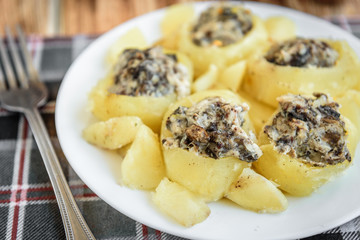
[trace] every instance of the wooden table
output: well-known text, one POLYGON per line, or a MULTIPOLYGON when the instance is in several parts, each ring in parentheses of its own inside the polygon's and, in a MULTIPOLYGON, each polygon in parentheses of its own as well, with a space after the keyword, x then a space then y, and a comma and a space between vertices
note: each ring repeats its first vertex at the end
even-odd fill
MULTIPOLYGON (((21 23, 27 33, 34 33, 46 36, 65 36, 77 34, 100 34, 133 17, 173 4, 183 2, 191 2, 188 0, 0 0, 0 7, 1 11, 0 18, 0 33, 3 33, 5 24, 12 26, 17 23, 21 23)), ((338 15, 353 16, 360 15, 360 0, 259 0, 259 2, 271 3, 289 7, 316 15, 322 17, 338 15)))

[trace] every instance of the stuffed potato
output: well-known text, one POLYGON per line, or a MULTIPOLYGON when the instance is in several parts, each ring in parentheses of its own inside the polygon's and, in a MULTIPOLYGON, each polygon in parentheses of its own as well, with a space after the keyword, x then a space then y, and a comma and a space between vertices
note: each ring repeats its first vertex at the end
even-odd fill
POLYGON ((179 51, 187 54, 194 63, 195 71, 195 76, 198 76, 206 71, 211 63, 215 65, 220 69, 223 69, 228 65, 236 62, 246 57, 254 51, 261 47, 263 42, 267 40, 267 32, 265 27, 263 21, 256 16, 252 15, 249 10, 243 8, 237 5, 225 5, 213 6, 202 13, 197 22, 184 25, 181 29, 179 43, 179 51))
POLYGON ((356 55, 349 45, 344 41, 303 39, 298 38, 286 41, 279 45, 275 45, 264 55, 253 58, 248 61, 248 70, 243 85, 244 90, 259 100, 275 107, 277 106, 276 97, 289 93, 310 95, 314 92, 324 92, 329 94, 334 97, 341 95, 346 91, 354 87, 359 82, 360 68, 360 63, 356 55))
POLYGON ((114 117, 121 116, 136 116, 140 117, 142 121, 156 132, 159 132, 162 117, 168 106, 178 98, 186 96, 190 93, 190 86, 192 79, 192 64, 185 55, 175 52, 164 52, 160 47, 156 47, 144 50, 134 49, 126 49, 119 58, 119 62, 107 77, 100 81, 90 94, 90 101, 93 114, 99 119, 104 120, 114 117))
POLYGON ((355 149, 357 142, 356 129, 351 121, 341 116, 338 110, 339 105, 324 94, 314 94, 316 99, 290 94, 278 98, 280 105, 280 110, 274 114, 265 127, 263 132, 259 135, 259 143, 264 154, 254 165, 257 171, 264 176, 280 185, 279 188, 294 196, 305 196, 310 194, 323 184, 331 179, 349 166, 354 155, 355 149))
POLYGON ((246 111, 248 106, 235 94, 226 90, 215 90, 211 91, 203 91, 182 99, 168 109, 164 116, 161 133, 162 146, 166 168, 168 178, 181 184, 192 191, 201 195, 210 200, 216 200, 222 197, 229 186, 239 175, 244 167, 249 166, 250 162, 254 161, 261 155, 261 151, 249 136, 254 137, 251 123, 246 111), (228 117, 234 121, 233 123, 228 123, 228 117), (228 128, 224 129, 225 124, 228 128))

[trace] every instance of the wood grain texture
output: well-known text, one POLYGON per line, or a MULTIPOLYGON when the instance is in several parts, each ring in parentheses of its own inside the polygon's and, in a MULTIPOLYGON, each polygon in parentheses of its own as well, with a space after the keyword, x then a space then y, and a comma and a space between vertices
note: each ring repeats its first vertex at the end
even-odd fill
POLYGON ((4 35, 4 27, 8 26, 12 28, 17 24, 19 24, 23 26, 25 32, 29 33, 42 34, 46 33, 47 29, 48 9, 48 0, 0 0, 0 7, 1 11, 0 18, 0 33, 4 35))
MULTIPOLYGON (((0 0, 0 7, 1 11, 0 18, 0 33, 3 34, 4 25, 14 26, 17 22, 21 24, 27 33, 34 33, 46 36, 53 35, 94 34, 100 34, 127 20, 154 10, 168 6, 177 3, 190 2, 190 0, 0 0), (54 24, 54 16, 49 16, 49 7, 58 1, 61 7, 56 7, 58 14, 58 19, 59 24, 55 26, 49 26, 49 24, 54 24), (55 31, 48 30, 56 28, 55 31)), ((260 2, 270 3, 288 7, 322 17, 337 15, 354 16, 360 16, 360 0, 257 0, 260 2)))

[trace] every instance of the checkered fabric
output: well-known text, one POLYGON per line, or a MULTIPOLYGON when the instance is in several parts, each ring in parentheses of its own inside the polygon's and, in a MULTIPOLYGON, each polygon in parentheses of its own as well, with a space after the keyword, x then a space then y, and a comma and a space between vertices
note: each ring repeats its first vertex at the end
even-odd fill
MULTIPOLYGON (((33 138, 32 133, 24 116, 6 111, 0 107, 0 239, 65 239, 63 225, 52 188, 37 146, 33 138)), ((80 209, 97 239, 182 239, 177 237, 152 229, 123 215, 108 205, 89 189, 78 177, 69 165, 60 148, 55 129, 54 114, 55 100, 59 86, 67 69, 76 56, 93 40, 96 36, 77 36, 70 38, 42 39, 32 36, 29 43, 35 65, 39 71, 41 79, 45 82, 50 91, 50 102, 41 109, 42 114, 61 163, 63 170, 80 209)), ((360 217, 359 217, 343 225, 321 234, 306 239, 360 239, 360 217)), ((329 20, 360 37, 360 19, 350 19, 340 16, 329 20)))

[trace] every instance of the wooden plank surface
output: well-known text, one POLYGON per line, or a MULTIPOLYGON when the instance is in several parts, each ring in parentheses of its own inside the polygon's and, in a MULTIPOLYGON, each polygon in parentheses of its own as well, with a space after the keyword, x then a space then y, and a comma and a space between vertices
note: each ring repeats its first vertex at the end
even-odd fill
MULTIPOLYGON (((180 2, 191 2, 188 0, 0 0, 0 7, 1 11, 0 18, 0 33, 3 34, 4 25, 14 26, 17 22, 22 25, 27 33, 34 33, 46 36, 51 36, 58 35, 63 36, 77 34, 100 34, 127 20, 139 15, 180 2)), ((360 16, 360 0, 258 0, 261 2, 271 3, 288 7, 322 17, 337 15, 354 16, 360 16)))

